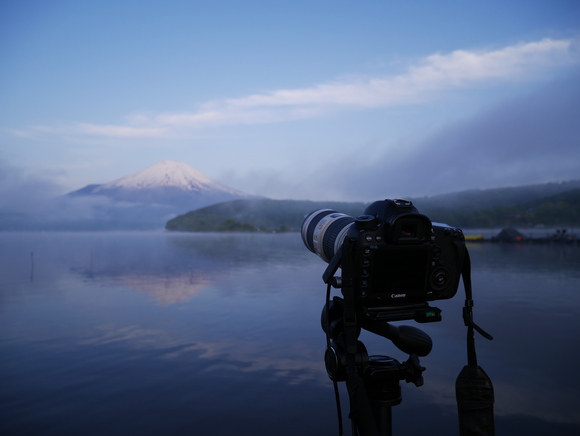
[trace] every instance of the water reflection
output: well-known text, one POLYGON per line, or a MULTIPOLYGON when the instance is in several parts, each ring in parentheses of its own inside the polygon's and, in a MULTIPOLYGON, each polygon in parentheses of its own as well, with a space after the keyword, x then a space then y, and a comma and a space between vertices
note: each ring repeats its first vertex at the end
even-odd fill
POLYGON ((278 279, 274 273, 278 270, 280 265, 292 265, 298 261, 304 263, 304 255, 302 247, 296 243, 287 244, 294 239, 296 235, 278 235, 276 239, 267 235, 195 234, 170 234, 152 236, 146 233, 130 242, 98 247, 91 251, 90 269, 71 268, 88 279, 117 283, 133 290, 153 297, 156 302, 163 305, 185 302, 197 295, 216 281, 222 282, 232 277, 228 284, 222 283, 222 287, 234 292, 240 289, 248 290, 252 289, 278 293, 278 287, 271 285, 278 279), (242 286, 235 282, 235 275, 251 281, 254 276, 259 280, 250 287, 245 282, 242 286))
MULTIPOLYGON (((319 321, 325 290, 320 277, 326 265, 303 247, 299 235, 211 235, 151 233, 0 234, 0 374, 3 434, 230 434, 234 431, 251 434, 336 434, 332 390, 322 363, 324 340, 319 321), (34 274, 31 282, 31 253, 34 253, 34 274)), ((479 360, 494 382, 496 393, 496 424, 499 434, 577 434, 580 429, 579 403, 580 383, 575 375, 580 323, 580 248, 567 246, 471 244, 476 322, 496 336, 493 343, 477 338, 479 360)), ((436 302, 444 313, 444 322, 420 326, 434 338, 434 351, 421 362, 427 368, 424 387, 403 386, 403 403, 393 410, 395 434, 421 434, 436 427, 438 434, 457 434, 454 389, 455 378, 465 363, 465 328, 461 319, 462 289, 454 299, 436 302)), ((390 354, 400 360, 407 359, 385 339, 366 333, 361 337, 371 353, 390 354)))

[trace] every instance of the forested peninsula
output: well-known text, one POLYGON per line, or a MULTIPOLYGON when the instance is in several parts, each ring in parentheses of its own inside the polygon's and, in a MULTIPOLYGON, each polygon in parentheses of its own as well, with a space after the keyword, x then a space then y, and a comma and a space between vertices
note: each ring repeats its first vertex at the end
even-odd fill
MULTIPOLYGON (((432 221, 445 223, 462 228, 494 228, 509 227, 526 228, 542 226, 549 227, 580 227, 580 181, 575 181, 518 187, 483 190, 473 190, 422 198, 410 198, 421 214, 427 215, 432 221)), ((299 231, 305 216, 316 209, 329 208, 355 217, 362 214, 368 203, 358 202, 323 202, 288 200, 254 199, 247 199, 221 203, 195 210, 176 217, 166 223, 166 229, 172 231, 205 232, 294 232, 299 231)))

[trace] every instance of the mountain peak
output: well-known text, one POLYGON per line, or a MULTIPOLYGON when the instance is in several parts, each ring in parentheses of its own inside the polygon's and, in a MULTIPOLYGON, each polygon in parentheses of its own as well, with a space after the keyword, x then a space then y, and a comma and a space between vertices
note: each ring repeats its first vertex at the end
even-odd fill
POLYGON ((122 188, 122 189, 139 190, 155 188, 178 188, 182 190, 189 191, 201 192, 217 188, 223 190, 233 193, 240 193, 232 189, 219 184, 185 163, 176 161, 164 160, 142 170, 130 174, 108 183, 99 186, 94 192, 103 191, 122 188))
POLYGON ((244 198, 251 198, 252 196, 219 183, 211 179, 183 162, 164 160, 149 167, 104 184, 90 185, 68 194, 72 197, 86 196, 95 196, 109 198, 112 202, 106 212, 112 216, 119 216, 131 225, 138 225, 139 218, 127 215, 132 211, 139 210, 139 216, 146 215, 154 215, 159 218, 165 217, 217 203, 244 198))

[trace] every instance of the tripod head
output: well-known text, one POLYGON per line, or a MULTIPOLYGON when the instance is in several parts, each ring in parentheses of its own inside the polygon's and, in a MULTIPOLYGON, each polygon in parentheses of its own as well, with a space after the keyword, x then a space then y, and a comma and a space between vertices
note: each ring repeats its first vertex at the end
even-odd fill
MULTIPOLYGON (((432 340, 428 334, 416 327, 404 325, 400 326, 396 326, 385 321, 365 317, 359 319, 357 332, 356 336, 359 336, 361 328, 390 340, 400 350, 408 354, 415 354, 422 357, 426 356, 431 352, 432 346, 432 340)), ((339 340, 340 335, 344 333, 344 300, 339 297, 334 297, 332 301, 326 304, 322 312, 321 319, 322 329, 335 341, 339 340)))

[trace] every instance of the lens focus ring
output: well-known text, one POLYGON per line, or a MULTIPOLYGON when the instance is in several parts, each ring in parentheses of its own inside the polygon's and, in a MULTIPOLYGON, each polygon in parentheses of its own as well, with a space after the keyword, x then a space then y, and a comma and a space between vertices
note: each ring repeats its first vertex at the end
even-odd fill
POLYGON ((302 225, 301 233, 303 241, 307 248, 322 258, 325 262, 330 262, 339 248, 350 226, 354 222, 354 218, 345 214, 329 209, 320 209, 309 214, 305 219, 302 225))
POLYGON ((329 225, 325 231, 322 243, 322 250, 324 254, 323 259, 329 262, 334 256, 339 247, 336 246, 337 238, 342 232, 345 228, 355 221, 353 217, 343 215, 342 217, 338 218, 329 225))
POLYGON ((314 235, 315 230, 322 219, 332 213, 337 213, 336 211, 329 209, 321 209, 313 212, 308 215, 304 220, 302 226, 301 233, 303 241, 307 248, 312 252, 316 254, 314 235))

